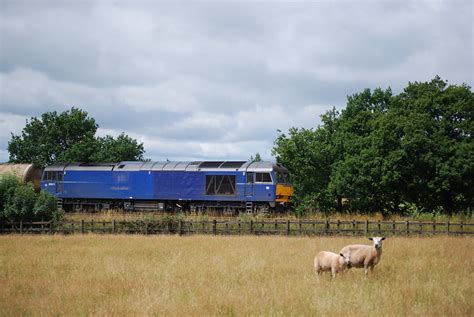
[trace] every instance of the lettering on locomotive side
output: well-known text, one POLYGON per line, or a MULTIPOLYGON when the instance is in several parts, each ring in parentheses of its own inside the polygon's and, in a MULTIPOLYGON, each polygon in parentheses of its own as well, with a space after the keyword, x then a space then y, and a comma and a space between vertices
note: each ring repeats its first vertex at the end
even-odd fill
POLYGON ((111 190, 129 190, 130 188, 126 186, 115 186, 111 187, 111 190))

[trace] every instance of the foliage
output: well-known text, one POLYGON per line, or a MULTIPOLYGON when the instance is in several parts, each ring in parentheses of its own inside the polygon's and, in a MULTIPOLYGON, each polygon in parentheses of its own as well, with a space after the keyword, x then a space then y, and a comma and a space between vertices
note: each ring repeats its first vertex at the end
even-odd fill
POLYGON ((314 129, 291 128, 288 135, 280 134, 276 140, 273 152, 279 162, 288 167, 292 175, 297 196, 304 207, 327 211, 332 210, 367 213, 380 212, 386 216, 393 213, 404 214, 437 212, 441 208, 445 214, 468 211, 473 207, 474 169, 474 144, 472 137, 474 126, 474 95, 468 86, 449 85, 437 76, 429 83, 410 83, 401 94, 394 96, 390 89, 384 90, 379 88, 372 91, 368 89, 348 97, 347 107, 339 113, 334 108, 322 116, 322 124, 314 129))
POLYGON ((8 149, 10 156, 9 161, 15 163, 33 163, 39 166, 45 166, 64 161, 90 162, 94 161, 99 162, 109 161, 113 162, 127 160, 142 160, 144 151, 143 144, 136 141, 123 133, 116 138, 111 136, 99 137, 95 136, 98 126, 93 118, 89 117, 86 111, 73 107, 69 110, 61 113, 53 112, 46 112, 39 118, 34 117, 28 122, 20 135, 13 135, 8 144, 8 149))
POLYGON ((39 194, 35 192, 33 186, 30 184, 19 184, 18 180, 13 176, 4 176, 0 178, 0 218, 4 218, 16 221, 22 220, 26 221, 43 220, 47 221, 52 220, 58 220, 61 218, 61 214, 57 209, 56 198, 46 192, 42 191, 39 194))
POLYGON ((144 147, 142 143, 138 143, 136 140, 131 138, 123 133, 122 133, 116 138, 111 137, 113 136, 108 135, 104 137, 99 137, 97 140, 99 144, 99 150, 96 154, 92 156, 92 161, 103 162, 113 162, 124 161, 143 160, 144 147))
POLYGON ((35 219, 52 220, 58 220, 62 217, 61 213, 57 208, 57 203, 55 197, 51 195, 45 191, 41 191, 37 197, 35 204, 33 208, 33 216, 35 219))
POLYGON ((249 159, 249 160, 255 162, 261 162, 262 160, 261 156, 258 152, 255 154, 255 158, 252 154, 249 159))
POLYGON ((25 127, 20 135, 12 135, 12 139, 8 144, 8 149, 10 156, 10 162, 17 163, 33 163, 39 166, 44 166, 52 164, 57 161, 67 153, 68 149, 77 143, 84 143, 92 139, 98 127, 94 119, 88 117, 87 112, 74 107, 69 110, 58 114, 56 111, 43 113, 41 118, 32 117, 25 127))
POLYGON ((9 197, 5 204, 4 213, 5 217, 11 220, 32 220, 34 215, 33 211, 36 201, 36 194, 33 187, 28 185, 24 185, 22 186, 18 186, 13 189, 13 194, 9 197))
POLYGON ((0 178, 0 214, 4 209, 4 208, 6 201, 10 199, 14 192, 14 189, 19 186, 19 183, 17 178, 13 175, 1 175, 0 178))

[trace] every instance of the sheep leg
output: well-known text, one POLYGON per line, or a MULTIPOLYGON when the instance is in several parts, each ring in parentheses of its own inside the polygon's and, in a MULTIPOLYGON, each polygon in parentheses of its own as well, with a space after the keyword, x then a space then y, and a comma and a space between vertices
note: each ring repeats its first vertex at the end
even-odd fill
POLYGON ((369 275, 368 274, 368 265, 366 264, 364 264, 365 276, 369 275))
POLYGON ((316 271, 317 280, 319 283, 320 279, 321 272, 320 268, 317 268, 316 271))
POLYGON ((334 269, 331 270, 332 276, 333 280, 336 276, 336 270, 334 269))

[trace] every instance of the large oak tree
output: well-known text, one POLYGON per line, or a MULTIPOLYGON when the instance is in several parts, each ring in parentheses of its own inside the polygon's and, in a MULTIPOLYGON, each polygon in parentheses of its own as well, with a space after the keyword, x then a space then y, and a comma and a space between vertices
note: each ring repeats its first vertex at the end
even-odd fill
POLYGON ((75 107, 61 113, 49 112, 42 114, 40 118, 32 117, 26 124, 20 135, 13 135, 8 145, 9 161, 13 163, 33 163, 39 166, 51 165, 57 162, 115 162, 125 160, 143 160, 144 149, 143 144, 136 141, 123 133, 116 138, 111 136, 99 137, 95 136, 98 126, 95 120, 84 111, 75 107))

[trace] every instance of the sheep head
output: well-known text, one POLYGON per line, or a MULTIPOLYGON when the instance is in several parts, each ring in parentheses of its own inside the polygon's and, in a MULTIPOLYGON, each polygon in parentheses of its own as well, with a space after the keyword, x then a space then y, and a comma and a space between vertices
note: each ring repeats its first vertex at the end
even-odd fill
POLYGON ((369 237, 369 240, 372 240, 373 242, 374 247, 377 249, 381 249, 382 247, 382 241, 386 238, 384 237, 369 237))

